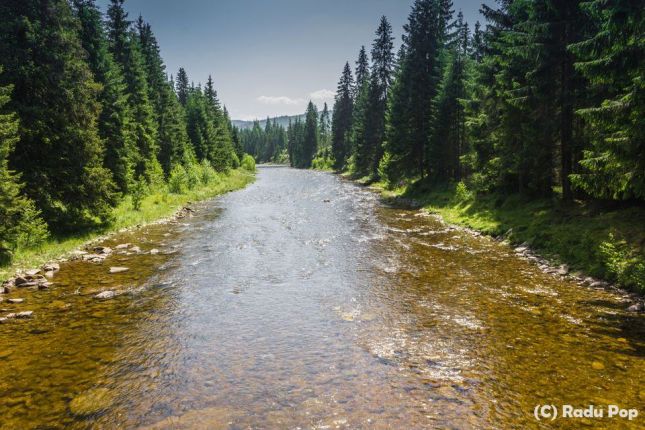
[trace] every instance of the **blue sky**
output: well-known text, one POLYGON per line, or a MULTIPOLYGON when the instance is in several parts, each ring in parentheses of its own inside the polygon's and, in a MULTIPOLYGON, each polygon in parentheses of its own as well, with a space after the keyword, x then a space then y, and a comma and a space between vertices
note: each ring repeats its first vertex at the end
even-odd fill
MULTIPOLYGON (((250 119, 289 114, 303 113, 310 98, 321 107, 324 100, 331 104, 337 81, 345 61, 354 63, 361 45, 371 46, 380 16, 386 15, 393 27, 397 45, 413 0, 149 0, 126 0, 125 6, 132 21, 140 14, 151 24, 159 42, 168 73, 174 75, 180 66, 186 68, 190 79, 197 83, 206 81, 208 74, 212 75, 221 100, 227 107, 233 119, 250 119)), ((482 0, 453 0, 455 11, 462 10, 471 27, 477 19, 481 19, 478 12, 482 0)), ((109 0, 97 0, 97 4, 105 11, 109 0)))

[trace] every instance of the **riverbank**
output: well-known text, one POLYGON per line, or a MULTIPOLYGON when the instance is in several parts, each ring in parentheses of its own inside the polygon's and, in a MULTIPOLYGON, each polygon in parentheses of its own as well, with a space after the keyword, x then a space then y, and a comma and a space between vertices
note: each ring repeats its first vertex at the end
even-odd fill
POLYGON ((466 227, 484 234, 504 239, 512 245, 531 250, 548 260, 552 266, 567 265, 571 273, 603 279, 620 287, 641 294, 645 294, 645 231, 642 221, 645 217, 645 209, 636 207, 612 209, 577 202, 565 208, 553 200, 531 200, 518 196, 503 197, 499 195, 477 196, 462 185, 455 184, 432 188, 427 184, 416 184, 391 190, 381 183, 373 183, 371 187, 378 190, 385 198, 406 202, 412 202, 428 211, 439 215, 448 223, 466 227))
POLYGON ((20 250, 15 255, 10 265, 0 266, 0 279, 6 279, 21 269, 28 269, 38 267, 47 262, 62 258, 65 254, 107 235, 128 229, 168 219, 186 204, 209 199, 228 192, 243 188, 255 180, 254 173, 239 168, 226 175, 222 175, 212 182, 182 193, 170 193, 165 190, 147 195, 141 201, 139 210, 134 210, 132 196, 127 196, 114 210, 114 220, 108 227, 90 232, 59 238, 51 238, 37 248, 20 250))

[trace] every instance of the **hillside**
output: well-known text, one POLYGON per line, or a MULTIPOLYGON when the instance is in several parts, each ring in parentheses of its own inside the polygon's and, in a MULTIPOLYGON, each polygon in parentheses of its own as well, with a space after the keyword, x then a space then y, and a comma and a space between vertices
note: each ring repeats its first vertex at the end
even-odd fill
MULTIPOLYGON (((276 120, 278 124, 286 128, 288 126, 290 119, 292 122, 299 118, 304 121, 304 114, 297 115, 289 116, 285 115, 277 117, 271 118, 271 120, 276 120)), ((252 128, 254 121, 236 120, 232 120, 232 124, 236 127, 240 129, 245 129, 252 128)), ((264 128, 266 123, 266 119, 262 119, 264 120, 259 120, 260 127, 264 128)))

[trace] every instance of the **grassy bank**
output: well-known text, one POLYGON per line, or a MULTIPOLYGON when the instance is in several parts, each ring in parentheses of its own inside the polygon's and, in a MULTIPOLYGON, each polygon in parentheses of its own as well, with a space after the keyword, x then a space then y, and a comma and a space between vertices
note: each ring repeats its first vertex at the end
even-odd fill
POLYGON ((610 281, 631 290, 645 294, 645 211, 643 207, 634 207, 609 209, 596 205, 576 202, 565 207, 555 200, 531 200, 518 196, 502 196, 498 195, 476 196, 462 185, 446 185, 439 187, 421 183, 394 190, 385 190, 382 184, 374 184, 387 196, 413 199, 430 211, 438 214, 449 223, 468 227, 493 236, 503 236, 513 244, 528 244, 534 251, 556 263, 567 263, 572 270, 610 281))
POLYGON ((209 183, 181 193, 170 193, 165 189, 149 194, 141 200, 139 210, 134 210, 132 196, 127 196, 114 210, 114 221, 107 227, 86 233, 58 238, 52 237, 37 248, 18 250, 15 255, 10 265, 0 267, 0 279, 4 279, 12 275, 19 268, 31 268, 38 267, 44 263, 57 258, 102 235, 122 229, 138 225, 143 225, 170 216, 188 202, 193 202, 208 199, 227 192, 243 188, 254 180, 254 174, 244 169, 232 170, 228 175, 219 176, 209 183))

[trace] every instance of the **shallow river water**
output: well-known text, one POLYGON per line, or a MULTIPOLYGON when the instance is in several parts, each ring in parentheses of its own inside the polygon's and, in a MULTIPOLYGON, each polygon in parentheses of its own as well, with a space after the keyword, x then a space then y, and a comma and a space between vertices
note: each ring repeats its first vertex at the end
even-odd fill
POLYGON ((0 324, 0 429, 118 428, 151 429, 423 429, 642 428, 645 424, 645 316, 626 312, 625 298, 616 293, 586 288, 544 273, 495 241, 450 228, 433 217, 415 211, 384 207, 374 193, 326 173, 278 168, 260 168, 256 184, 198 206, 196 216, 176 224, 151 226, 107 240, 108 247, 126 242, 142 247, 142 254, 114 254, 101 264, 74 262, 64 264, 49 291, 13 291, 1 304, 2 313, 33 310, 35 318, 0 324), (537 404, 637 408, 641 415, 634 420, 603 418, 536 420, 533 413, 537 404), (92 297, 107 288, 124 294, 105 301, 92 297), (109 266, 129 266, 127 273, 109 274, 109 266), (7 304, 7 298, 25 298, 22 304, 7 304), (162 252, 151 256, 152 247, 162 252))

